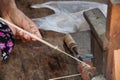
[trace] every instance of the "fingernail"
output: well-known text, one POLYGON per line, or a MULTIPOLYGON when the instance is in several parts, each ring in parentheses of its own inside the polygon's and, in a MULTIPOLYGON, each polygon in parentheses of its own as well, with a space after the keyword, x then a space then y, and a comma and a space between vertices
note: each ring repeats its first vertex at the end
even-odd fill
POLYGON ((29 40, 29 36, 27 35, 26 35, 23 37, 27 40, 29 40))
POLYGON ((32 38, 32 41, 38 41, 36 39, 32 38))

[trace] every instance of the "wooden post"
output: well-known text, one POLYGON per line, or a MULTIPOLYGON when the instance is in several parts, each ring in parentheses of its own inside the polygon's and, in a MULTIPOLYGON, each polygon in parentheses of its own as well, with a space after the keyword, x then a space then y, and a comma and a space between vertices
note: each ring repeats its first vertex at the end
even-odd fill
POLYGON ((120 78, 119 74, 120 76, 120 48, 119 50, 115 50, 114 52, 113 61, 113 71, 112 80, 119 80, 120 78))
POLYGON ((113 62, 113 58, 114 50, 119 49, 120 49, 120 4, 115 4, 109 3, 109 9, 108 7, 109 10, 108 11, 107 30, 106 34, 108 34, 109 42, 108 55, 107 62, 107 66, 106 71, 107 69, 106 73, 106 76, 107 80, 112 80, 112 72, 113 62))

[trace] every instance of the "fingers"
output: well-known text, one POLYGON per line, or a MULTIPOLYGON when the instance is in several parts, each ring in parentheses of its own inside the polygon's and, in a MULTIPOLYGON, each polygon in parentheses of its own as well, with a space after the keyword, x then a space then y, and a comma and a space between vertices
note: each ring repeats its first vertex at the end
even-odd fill
POLYGON ((21 31, 17 30, 17 35, 15 36, 17 36, 23 40, 24 41, 30 41, 30 37, 21 31))
MULTIPOLYGON (((7 20, 18 26, 23 29, 39 37, 39 38, 43 38, 42 37, 40 33, 39 30, 36 25, 32 22, 32 20, 28 18, 28 17, 23 14, 25 13, 23 13, 18 9, 16 10, 15 10, 11 12, 10 11, 6 17, 6 21, 7 20)), ((15 35, 19 36, 21 39, 28 41, 35 41, 37 40, 31 37, 31 36, 24 33, 16 29, 11 26, 10 27, 14 34, 15 35)))
MULTIPOLYGON (((39 38, 43 38, 42 37, 37 27, 32 21, 33 20, 31 20, 26 16, 22 13, 19 13, 22 15, 18 15, 17 18, 18 19, 14 19, 13 17, 12 21, 13 20, 15 24, 21 27, 25 30, 39 37, 39 38), (14 20, 15 20, 16 21, 14 21, 14 20)), ((28 41, 32 41, 30 40, 35 41, 37 40, 28 35, 20 31, 18 31, 18 34, 16 35, 18 35, 23 39, 27 40, 28 41)))
MULTIPOLYGON (((42 39, 42 37, 39 30, 34 23, 32 24, 31 25, 31 31, 30 29, 31 33, 32 33, 42 39)), ((32 39, 34 40, 33 37, 32 39)))
MULTIPOLYGON (((35 24, 29 19, 28 21, 27 19, 28 23, 27 26, 29 27, 26 29, 24 29, 31 33, 37 36, 42 39, 42 37, 39 31, 39 30, 35 24)), ((26 34, 24 35, 25 39, 26 39, 34 41, 35 41, 37 40, 31 37, 26 34)), ((27 22, 26 21, 26 23, 27 23, 27 22)), ((24 27, 24 26, 23 25, 23 27, 24 27)))
POLYGON ((85 60, 87 61, 83 61, 91 66, 92 67, 87 67, 87 66, 81 63, 78 65, 78 69, 81 74, 82 79, 85 80, 91 80, 91 79, 96 73, 96 68, 92 66, 94 65, 92 64, 91 60, 85 60))

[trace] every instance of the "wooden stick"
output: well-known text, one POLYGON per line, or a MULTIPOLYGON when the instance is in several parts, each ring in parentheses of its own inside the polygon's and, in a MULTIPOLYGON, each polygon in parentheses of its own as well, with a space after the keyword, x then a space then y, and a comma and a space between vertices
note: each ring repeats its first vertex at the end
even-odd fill
POLYGON ((91 66, 80 60, 75 57, 74 57, 63 51, 56 46, 53 45, 42 39, 31 33, 25 30, 24 30, 17 26, 4 19, 0 17, 0 21, 1 20, 5 22, 9 25, 11 25, 11 27, 15 28, 23 32, 24 33, 25 33, 33 38, 34 38, 39 41, 48 46, 60 52, 65 54, 66 55, 79 62, 87 66, 87 67, 91 67, 91 66))
POLYGON ((50 80, 55 80, 67 78, 78 76, 82 75, 80 74, 73 74, 75 75, 70 75, 61 77, 49 79, 50 80))

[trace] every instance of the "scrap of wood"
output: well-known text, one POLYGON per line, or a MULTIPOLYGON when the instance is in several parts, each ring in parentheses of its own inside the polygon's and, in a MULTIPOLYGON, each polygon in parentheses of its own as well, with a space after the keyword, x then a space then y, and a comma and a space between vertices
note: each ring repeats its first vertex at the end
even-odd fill
POLYGON ((119 50, 115 50, 114 52, 113 61, 113 75, 112 78, 113 76, 112 80, 120 80, 120 48, 119 50))

